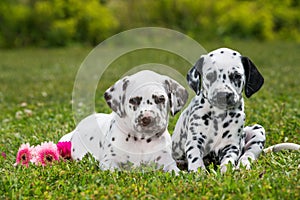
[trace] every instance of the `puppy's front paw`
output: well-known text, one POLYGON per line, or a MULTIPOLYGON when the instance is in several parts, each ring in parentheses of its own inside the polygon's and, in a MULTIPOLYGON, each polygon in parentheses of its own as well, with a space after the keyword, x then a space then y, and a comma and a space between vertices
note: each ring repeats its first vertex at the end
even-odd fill
POLYGON ((119 168, 118 164, 112 161, 108 161, 104 162, 100 161, 99 166, 101 170, 106 170, 115 171, 116 169, 120 169, 119 168))
POLYGON ((199 168, 201 170, 206 170, 205 165, 204 167, 204 163, 203 165, 198 166, 200 165, 192 165, 188 167, 188 171, 191 172, 198 172, 199 168))
POLYGON ((238 168, 241 166, 243 166, 248 170, 252 169, 251 168, 251 163, 254 159, 252 157, 246 156, 242 156, 239 160, 237 167, 238 168))
POLYGON ((229 162, 227 163, 222 163, 220 166, 220 170, 221 174, 225 174, 230 166, 231 164, 231 169, 234 170, 238 168, 233 164, 231 163, 233 162, 229 162))

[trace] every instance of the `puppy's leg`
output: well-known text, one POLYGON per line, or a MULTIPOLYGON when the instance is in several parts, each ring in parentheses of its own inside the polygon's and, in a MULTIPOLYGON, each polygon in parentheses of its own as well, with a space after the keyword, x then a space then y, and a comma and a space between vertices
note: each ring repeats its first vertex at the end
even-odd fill
POLYGON ((172 135, 172 155, 174 159, 179 160, 185 160, 185 152, 184 150, 187 137, 187 131, 186 124, 187 118, 186 111, 184 111, 180 116, 176 124, 174 131, 172 135))
POLYGON ((159 167, 163 167, 163 170, 166 172, 170 172, 174 171, 176 175, 177 174, 178 174, 180 170, 179 169, 176 164, 176 162, 173 158, 171 154, 171 148, 167 148, 161 151, 157 154, 156 154, 154 159, 156 163, 157 163, 159 167))
POLYGON ((239 147, 239 145, 232 144, 228 144, 222 148, 220 152, 220 162, 221 160, 220 169, 221 173, 225 173, 227 170, 227 166, 230 162, 234 168, 237 160, 238 160, 239 156, 239 155, 241 151, 239 147))
POLYGON ((73 131, 74 133, 71 139, 72 147, 71 151, 71 155, 72 159, 77 160, 82 160, 82 159, 88 152, 88 151, 81 138, 80 139, 80 134, 78 130, 76 129, 73 131))
POLYGON ((242 164, 244 166, 248 169, 250 169, 250 161, 248 160, 252 160, 252 161, 257 159, 263 150, 266 138, 265 135, 265 129, 260 125, 256 124, 252 126, 248 126, 244 128, 245 136, 245 141, 244 152, 242 156, 241 156, 239 160, 238 165, 239 166, 242 164))
POLYGON ((74 131, 71 132, 63 136, 59 141, 60 142, 67 142, 71 141, 71 139, 74 133, 74 131))
POLYGON ((104 160, 99 162, 99 166, 101 170, 107 170, 114 171, 119 169, 119 166, 117 162, 116 162, 112 159, 104 159, 104 160))
MULTIPOLYGON (((205 169, 205 166, 203 160, 203 151, 204 147, 197 141, 199 141, 197 136, 193 136, 193 138, 188 138, 185 147, 185 153, 187 157, 188 163, 188 170, 190 171, 197 172, 199 168, 204 169, 205 169)), ((187 134, 190 135, 192 134, 187 134)))
POLYGON ((81 160, 88 152, 83 143, 83 142, 80 137, 79 133, 77 129, 75 129, 75 130, 63 136, 59 141, 59 142, 63 142, 70 141, 72 143, 71 152, 71 156, 73 160, 81 160))

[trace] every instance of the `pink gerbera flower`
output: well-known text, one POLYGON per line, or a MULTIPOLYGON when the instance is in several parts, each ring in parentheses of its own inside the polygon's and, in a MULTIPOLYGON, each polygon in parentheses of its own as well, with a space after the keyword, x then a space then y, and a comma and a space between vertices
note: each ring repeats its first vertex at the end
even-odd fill
POLYGON ((51 164, 52 162, 60 160, 59 159, 59 153, 57 149, 57 146, 52 142, 45 142, 40 145, 36 146, 33 153, 33 157, 32 161, 37 165, 41 164, 42 166, 46 166, 47 164, 51 164))
POLYGON ((6 159, 6 154, 7 153, 3 152, 1 154, 4 159, 6 159))
POLYGON ((16 159, 16 163, 13 165, 15 166, 19 164, 24 165, 28 167, 29 164, 32 158, 33 147, 30 147, 29 143, 25 143, 27 144, 22 144, 19 149, 17 155, 16 159))
POLYGON ((59 142, 57 143, 57 147, 59 154, 63 159, 67 159, 70 160, 71 158, 71 142, 69 141, 65 141, 67 142, 59 142))

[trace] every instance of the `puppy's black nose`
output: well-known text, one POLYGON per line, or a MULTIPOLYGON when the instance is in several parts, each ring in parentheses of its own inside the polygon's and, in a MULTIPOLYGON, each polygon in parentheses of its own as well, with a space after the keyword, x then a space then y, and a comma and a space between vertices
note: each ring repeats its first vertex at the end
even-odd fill
POLYGON ((142 117, 140 120, 141 125, 143 126, 147 126, 151 123, 152 119, 151 117, 142 117))

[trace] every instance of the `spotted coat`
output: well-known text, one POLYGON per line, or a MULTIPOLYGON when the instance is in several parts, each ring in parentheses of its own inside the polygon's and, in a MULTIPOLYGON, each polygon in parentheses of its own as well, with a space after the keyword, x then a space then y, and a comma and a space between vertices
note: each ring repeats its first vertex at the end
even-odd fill
POLYGON ((244 127, 245 120, 244 103, 242 92, 244 90, 247 97, 258 91, 263 83, 263 78, 249 58, 241 56, 238 52, 225 48, 221 48, 202 56, 193 68, 188 72, 187 79, 189 84, 197 94, 192 100, 188 107, 183 111, 178 120, 172 137, 173 145, 173 157, 178 160, 186 160, 188 164, 188 170, 192 171, 196 171, 200 168, 205 168, 208 164, 212 162, 221 166, 221 171, 225 173, 227 164, 230 163, 237 167, 242 164, 249 168, 250 164, 249 158, 253 160, 257 158, 263 149, 265 140, 265 131, 263 127, 259 125, 244 127))
POLYGON ((161 75, 151 71, 145 70, 132 75, 125 77, 118 81, 105 92, 104 97, 108 105, 114 111, 110 114, 97 113, 89 116, 82 120, 77 126, 75 130, 61 138, 61 141, 72 141, 72 150, 71 155, 73 159, 80 160, 88 153, 91 153, 95 159, 99 161, 100 168, 104 170, 111 169, 123 169, 125 166, 138 167, 142 165, 150 165, 155 164, 158 168, 162 168, 166 171, 179 171, 173 158, 171 146, 172 144, 171 137, 167 129, 169 113, 173 115, 181 109, 187 101, 188 95, 187 91, 182 86, 172 79, 166 76, 161 75))

